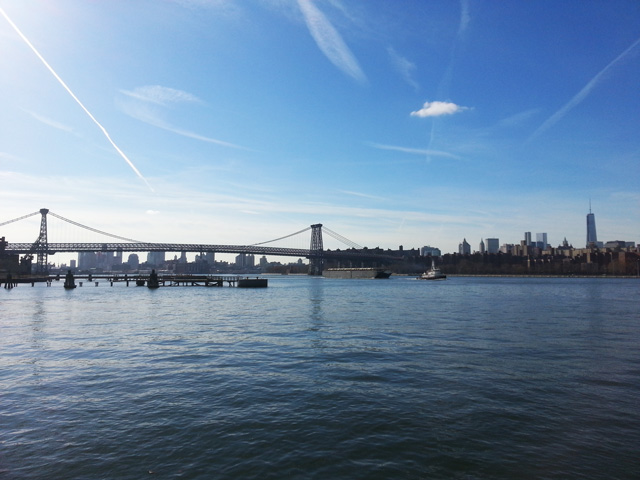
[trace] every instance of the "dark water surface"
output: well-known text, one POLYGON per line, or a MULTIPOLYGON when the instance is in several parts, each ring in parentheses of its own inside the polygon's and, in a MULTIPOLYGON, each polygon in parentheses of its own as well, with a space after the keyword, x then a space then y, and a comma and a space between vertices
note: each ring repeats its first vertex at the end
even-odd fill
POLYGON ((285 276, 270 278, 268 289, 168 287, 156 290, 105 283, 65 291, 60 283, 0 291, 0 479, 224 479, 228 478, 257 479, 550 478, 640 479, 640 281, 633 279, 548 279, 452 278, 442 282, 425 282, 403 277, 386 280, 344 280, 285 276))

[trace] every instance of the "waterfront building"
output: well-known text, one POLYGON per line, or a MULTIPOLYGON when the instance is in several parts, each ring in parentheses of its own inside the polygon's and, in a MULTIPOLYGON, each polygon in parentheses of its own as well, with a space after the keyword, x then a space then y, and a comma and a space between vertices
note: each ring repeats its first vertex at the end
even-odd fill
POLYGON ((134 253, 129 255, 128 258, 127 262, 130 268, 133 269, 138 269, 139 265, 139 259, 138 255, 134 253))
POLYGON ((634 242, 629 242, 618 240, 614 240, 616 241, 609 241, 605 243, 604 244, 604 248, 609 249, 622 249, 626 248, 628 243, 632 243, 634 242))
POLYGON ((426 256, 439 257, 441 256, 441 250, 435 247, 427 246, 423 246, 420 250, 420 255, 424 257, 426 256))
POLYGON ((462 255, 469 255, 471 254, 471 250, 470 245, 466 240, 466 238, 465 238, 462 243, 459 244, 459 254, 462 255))
POLYGON ((514 254, 517 250, 515 245, 513 244, 503 244, 500 248, 500 252, 504 254, 514 254))
POLYGON ((485 252, 485 244, 482 238, 481 241, 479 245, 479 253, 484 254, 485 252))
POLYGON ((247 254, 241 253, 235 257, 235 266, 241 268, 251 268, 255 266, 255 256, 252 254, 247 254))
POLYGON ((147 256, 147 263, 151 265, 158 266, 162 266, 165 262, 165 252, 149 252, 147 256))
POLYGON ((487 247, 487 253, 491 254, 495 254, 499 252, 499 239, 497 238, 488 238, 486 243, 487 247))
POLYGON ((78 252, 78 268, 81 270, 88 270, 94 268, 96 268, 97 264, 96 252, 78 252))

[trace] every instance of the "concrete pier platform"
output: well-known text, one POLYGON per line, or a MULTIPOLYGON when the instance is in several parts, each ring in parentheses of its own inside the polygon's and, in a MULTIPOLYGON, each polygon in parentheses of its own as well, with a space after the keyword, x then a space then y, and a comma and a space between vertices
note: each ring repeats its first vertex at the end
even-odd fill
POLYGON ((247 278, 243 279, 239 279, 237 283, 237 288, 265 288, 269 285, 267 279, 262 279, 258 278, 252 279, 247 278))

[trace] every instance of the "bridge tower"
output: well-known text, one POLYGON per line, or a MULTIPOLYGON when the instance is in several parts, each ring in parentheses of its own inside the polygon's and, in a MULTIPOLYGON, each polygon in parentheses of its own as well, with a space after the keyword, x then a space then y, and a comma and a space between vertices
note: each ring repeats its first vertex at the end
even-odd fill
POLYGON ((309 275, 322 275, 324 263, 322 231, 322 224, 315 224, 310 226, 312 230, 311 235, 310 252, 309 275))
POLYGON ((36 273, 47 273, 48 257, 47 221, 47 214, 50 210, 42 208, 40 212, 42 216, 39 236, 32 246, 32 252, 37 254, 37 258, 36 273))

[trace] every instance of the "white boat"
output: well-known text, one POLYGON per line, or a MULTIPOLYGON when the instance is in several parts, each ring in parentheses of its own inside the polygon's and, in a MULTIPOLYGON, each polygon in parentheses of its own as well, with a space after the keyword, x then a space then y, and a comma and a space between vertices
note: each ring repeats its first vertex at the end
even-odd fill
POLYGON ((446 279, 446 275, 442 273, 440 269, 436 267, 432 259, 432 265, 430 269, 422 274, 418 279, 425 280, 442 280, 446 279))

